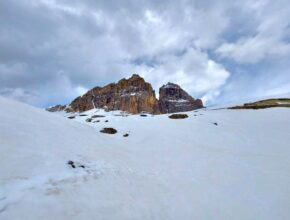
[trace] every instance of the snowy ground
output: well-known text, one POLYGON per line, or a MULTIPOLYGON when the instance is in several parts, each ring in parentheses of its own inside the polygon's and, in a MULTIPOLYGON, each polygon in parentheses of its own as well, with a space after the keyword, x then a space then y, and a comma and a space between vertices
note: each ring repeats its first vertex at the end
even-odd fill
POLYGON ((24 219, 35 220, 115 219, 195 219, 199 220, 222 219, 251 219, 255 220, 290 219, 290 109, 276 108, 261 110, 203 110, 188 113, 189 118, 181 120, 172 120, 166 115, 142 117, 138 115, 123 117, 114 115, 118 112, 107 113, 90 111, 86 114, 105 114, 106 118, 96 118, 100 123, 86 123, 86 117, 77 116, 73 119, 68 119, 62 115, 54 114, 6 99, 0 97, 0 220, 24 219), (113 127, 119 131, 114 135, 104 134, 99 132, 103 127, 113 127), (75 161, 77 168, 73 168, 67 164, 68 160, 75 161), (122 137, 127 132, 129 137, 122 137), (84 164, 85 168, 77 166, 84 164))

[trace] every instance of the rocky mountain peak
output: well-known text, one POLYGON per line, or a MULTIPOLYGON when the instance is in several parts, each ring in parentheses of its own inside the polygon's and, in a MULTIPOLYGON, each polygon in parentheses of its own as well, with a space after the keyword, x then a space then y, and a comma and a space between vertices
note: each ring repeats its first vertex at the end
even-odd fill
POLYGON ((160 88, 159 93, 159 102, 157 99, 154 91, 150 83, 146 82, 142 77, 137 74, 133 74, 131 77, 122 79, 116 83, 111 83, 103 87, 95 87, 82 96, 78 97, 67 106, 58 106, 48 109, 51 111, 56 111, 65 109, 68 112, 81 112, 96 108, 102 108, 108 111, 119 110, 134 114, 143 112, 154 113, 152 114, 177 112, 188 111, 203 107, 202 101, 198 99, 196 100, 186 93, 179 85, 172 83, 168 83, 160 88))
POLYGON ((192 97, 178 85, 170 82, 165 85, 162 86, 159 90, 159 109, 161 113, 169 113, 178 112, 189 111, 203 107, 203 102, 199 99, 196 100, 192 97))
POLYGON ((117 110, 125 111, 131 113, 138 113, 142 112, 157 113, 159 112, 158 105, 158 101, 155 96, 155 93, 151 85, 152 84, 147 83, 143 78, 136 74, 133 74, 130 78, 126 79, 122 79, 117 83, 112 83, 107 85, 103 87, 97 87, 89 91, 81 97, 79 97, 72 102, 69 107, 69 111, 86 111, 93 108, 103 108, 108 111, 117 110))
POLYGON ((179 85, 169 82, 168 83, 162 86, 161 88, 166 88, 171 89, 169 88, 174 89, 178 89, 181 87, 179 85))
POLYGON ((127 80, 137 80, 135 79, 139 80, 138 79, 144 80, 141 76, 136 73, 132 74, 132 76, 127 80))

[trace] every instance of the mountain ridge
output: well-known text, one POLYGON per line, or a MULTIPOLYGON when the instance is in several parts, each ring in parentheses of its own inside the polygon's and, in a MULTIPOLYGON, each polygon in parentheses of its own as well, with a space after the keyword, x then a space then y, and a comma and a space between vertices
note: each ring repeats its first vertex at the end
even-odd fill
POLYGON ((171 83, 164 84, 159 90, 159 101, 157 98, 151 84, 145 81, 142 77, 137 74, 133 74, 129 79, 124 78, 115 83, 111 83, 102 87, 96 86, 83 95, 76 98, 68 105, 58 105, 48 108, 47 110, 52 112, 65 110, 67 112, 82 112, 96 108, 101 108, 110 111, 119 110, 134 114, 145 112, 155 114, 159 114, 179 112, 195 110, 199 108, 203 108, 202 100, 193 98, 180 87, 179 85, 171 83))

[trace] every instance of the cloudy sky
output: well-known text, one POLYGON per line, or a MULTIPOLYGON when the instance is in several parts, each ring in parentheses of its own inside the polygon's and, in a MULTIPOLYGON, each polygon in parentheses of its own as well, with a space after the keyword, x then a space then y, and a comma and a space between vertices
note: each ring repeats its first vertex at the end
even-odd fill
POLYGON ((206 0, 166 0, 56 0, 0 0, 0 95, 9 97, 42 107, 60 103, 67 103, 90 88, 107 84, 129 76, 133 73, 138 73, 151 83, 156 91, 163 84, 169 81, 179 84, 194 97, 202 98, 208 105, 212 105, 256 97, 290 93, 290 0, 245 0, 241 1, 225 0, 214 1, 206 0))

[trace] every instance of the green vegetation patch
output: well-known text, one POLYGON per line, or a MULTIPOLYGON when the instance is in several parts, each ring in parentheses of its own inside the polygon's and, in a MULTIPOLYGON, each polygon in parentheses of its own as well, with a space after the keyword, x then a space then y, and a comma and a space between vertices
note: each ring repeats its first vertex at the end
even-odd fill
POLYGON ((242 106, 237 106, 231 107, 228 109, 262 109, 276 107, 290 107, 290 99, 288 98, 280 98, 276 99, 271 99, 263 100, 251 103, 247 103, 242 106))

